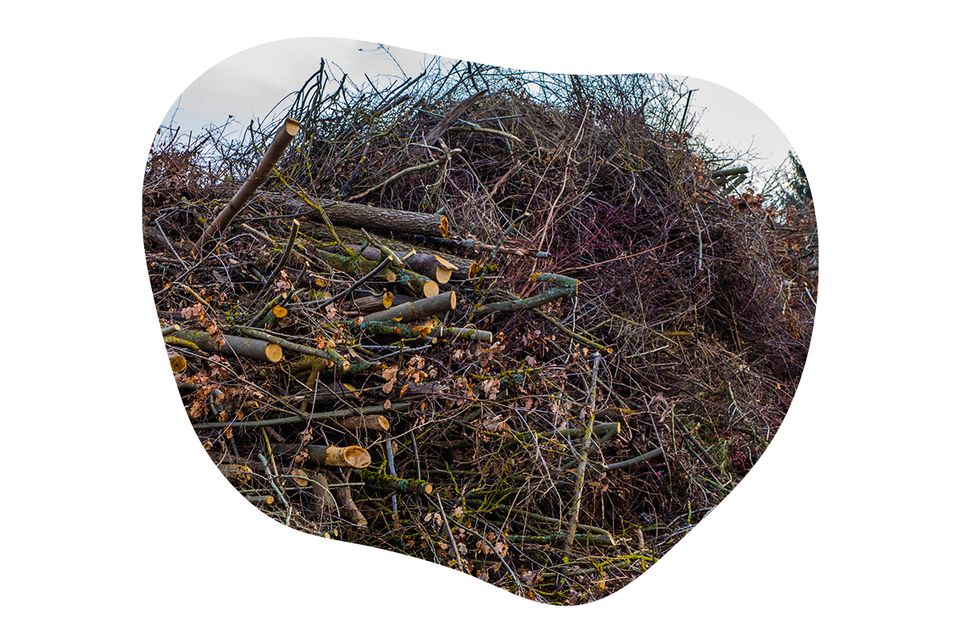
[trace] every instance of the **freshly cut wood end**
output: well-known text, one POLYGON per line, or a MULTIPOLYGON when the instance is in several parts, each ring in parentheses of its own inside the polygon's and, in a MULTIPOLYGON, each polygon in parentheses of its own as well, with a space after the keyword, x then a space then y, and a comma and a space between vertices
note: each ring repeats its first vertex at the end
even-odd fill
POLYGON ((423 292, 424 296, 428 298, 435 296, 439 293, 439 287, 437 283, 431 280, 426 282, 423 287, 423 292))
POLYGON ((428 483, 426 483, 422 486, 422 490, 424 494, 428 495, 432 494, 433 488, 432 484, 428 483))
POLYGON ((458 266, 440 256, 433 256, 437 263, 436 276, 437 283, 444 284, 449 282, 452 276, 457 271, 458 266))
POLYGON ((365 468, 371 464, 371 457, 368 451, 362 447, 353 445, 344 447, 341 454, 342 458, 346 465, 355 468, 365 468))
POLYGON ((383 296, 382 301, 383 307, 388 310, 393 305, 394 296, 392 292, 386 291, 383 296))
POLYGON ((373 430, 388 431, 390 427, 390 422, 384 415, 361 415, 342 419, 338 422, 340 426, 348 430, 367 429, 373 430))
POLYGON ((384 277, 386 281, 391 283, 396 282, 397 278, 396 273, 391 270, 387 269, 383 272, 384 277))
POLYGON ((288 311, 284 306, 277 305, 272 308, 271 312, 275 318, 280 319, 287 317, 288 311))
POLYGON ((453 271, 457 271, 457 265, 440 256, 433 256, 437 262, 439 266, 447 270, 453 271))
POLYGON ((283 351, 281 346, 277 344, 267 344, 264 349, 264 353, 268 361, 272 363, 276 363, 282 360, 283 356, 283 351))
POLYGON ((185 371, 187 367, 187 363, 186 359, 181 355, 177 354, 175 355, 170 355, 169 358, 171 368, 174 373, 181 373, 185 371))
POLYGON ((445 284, 449 282, 452 276, 453 271, 440 266, 438 266, 435 274, 437 282, 441 284, 445 284))
POLYGON ((457 303, 456 291, 450 291, 449 302, 450 300, 449 306, 450 310, 456 309, 457 303))
POLYGON ((309 485, 310 481, 308 473, 304 470, 300 468, 294 468, 290 470, 290 475, 296 485, 301 488, 305 488, 309 485))
POLYGON ((301 126, 299 121, 291 118, 287 118, 284 125, 284 128, 287 134, 292 137, 298 134, 301 126))
POLYGON ((472 261, 467 271, 467 278, 473 279, 476 276, 479 269, 479 265, 476 261, 472 261))
POLYGON ((449 223, 447 217, 442 215, 440 218, 439 227, 439 232, 441 237, 446 238, 449 233, 449 223))

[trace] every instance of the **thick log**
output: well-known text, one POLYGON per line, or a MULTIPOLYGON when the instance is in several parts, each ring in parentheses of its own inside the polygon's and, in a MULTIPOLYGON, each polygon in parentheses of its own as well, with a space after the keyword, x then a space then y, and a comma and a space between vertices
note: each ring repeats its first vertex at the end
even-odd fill
MULTIPOLYGON (((315 202, 322 208, 332 223, 358 228, 386 231, 410 235, 439 236, 444 239, 449 234, 449 222, 444 214, 419 212, 366 205, 328 199, 320 199, 315 202)), ((271 193, 263 195, 263 201, 269 207, 299 217, 316 220, 319 216, 319 212, 298 197, 284 194, 271 193)))
POLYGON ((456 294, 454 290, 434 296, 405 303, 380 312, 376 312, 366 316, 364 321, 399 321, 403 322, 421 320, 456 309, 456 294))
MULTIPOLYGON (((461 278, 470 278, 476 274, 477 264, 472 262, 464 269, 455 263, 441 256, 429 253, 419 252, 405 254, 402 258, 403 264, 412 271, 429 278, 440 284, 447 284, 456 274, 461 278)), ((347 246, 356 253, 360 253, 365 259, 377 262, 382 261, 383 254, 378 247, 368 245, 364 247, 359 245, 349 244, 347 246)))
POLYGON ((223 463, 218 466, 221 473, 228 479, 242 483, 249 483, 252 479, 252 470, 250 466, 242 464, 227 463, 223 463))
POLYGON ((357 310, 362 314, 367 314, 384 310, 391 308, 395 304, 402 304, 413 300, 413 298, 405 295, 397 295, 388 291, 381 295, 360 297, 353 299, 353 303, 357 310))
POLYGON ((234 330, 252 339, 264 342, 271 341, 278 347, 282 347, 295 352, 328 360, 333 362, 344 372, 356 373, 365 371, 375 366, 376 364, 356 357, 352 362, 331 348, 321 349, 296 343, 260 330, 243 326, 237 326, 234 330))
POLYGON ((209 334, 205 332, 192 330, 180 330, 170 336, 194 343, 201 349, 207 352, 217 353, 227 355, 234 355, 271 363, 275 363, 283 359, 283 351, 280 345, 260 339, 228 335, 222 335, 223 343, 219 343, 209 334))
POLYGON ((269 176, 277 162, 300 129, 300 122, 288 118, 275 136, 273 141, 258 165, 227 204, 223 208, 203 232, 197 246, 199 250, 215 236, 227 228, 235 217, 247 203, 252 195, 269 176))
POLYGON ((441 257, 432 254, 422 253, 416 253, 409 256, 404 259, 405 264, 413 271, 426 276, 441 284, 445 284, 449 282, 458 269, 457 265, 441 257))
POLYGON ((186 358, 179 354, 173 354, 169 356, 169 360, 171 368, 174 373, 181 373, 185 371, 187 367, 187 363, 186 358))

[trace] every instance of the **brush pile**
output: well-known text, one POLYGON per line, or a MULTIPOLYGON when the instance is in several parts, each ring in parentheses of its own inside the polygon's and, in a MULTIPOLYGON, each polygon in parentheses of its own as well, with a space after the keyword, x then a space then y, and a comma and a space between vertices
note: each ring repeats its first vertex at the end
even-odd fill
POLYGON ((655 562, 733 488, 763 452, 782 420, 800 378, 810 337, 816 299, 816 232, 811 200, 786 191, 762 195, 739 188, 745 171, 709 151, 693 137, 688 91, 668 79, 644 76, 588 77, 537 74, 460 63, 430 66, 423 74, 382 88, 359 87, 321 67, 271 120, 251 124, 243 140, 229 140, 214 129, 198 139, 161 129, 144 172, 143 215, 147 261, 163 333, 183 403, 203 448, 234 486, 264 513, 299 530, 402 552, 444 564, 540 602, 582 603, 619 589, 655 562))

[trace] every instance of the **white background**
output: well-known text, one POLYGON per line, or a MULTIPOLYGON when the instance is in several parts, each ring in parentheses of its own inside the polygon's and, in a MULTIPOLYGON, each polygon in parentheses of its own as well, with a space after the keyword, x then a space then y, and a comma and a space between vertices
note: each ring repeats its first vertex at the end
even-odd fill
POLYGON ((596 1, 573 5, 504 3, 321 3, 174 3, 93 7, 89 3, 7 10, 3 25, 4 83, 2 301, 4 373, 2 555, 0 622, 5 639, 227 639, 498 639, 955 639, 958 566, 956 356, 956 83, 953 20, 930 2, 899 3, 912 11, 895 12, 878 4, 792 3, 778 12, 772 3, 665 3, 628 9, 596 1), (770 449, 738 488, 666 557, 627 589, 587 607, 542 607, 450 570, 382 551, 329 541, 291 531, 252 510, 209 463, 188 426, 167 367, 147 280, 140 233, 140 191, 144 159, 155 128, 176 95, 207 68, 242 49, 278 38, 322 35, 366 40, 489 63, 579 73, 656 71, 699 77, 724 85, 750 98, 784 130, 808 169, 818 208, 822 251, 820 305, 808 365, 793 407, 770 449))

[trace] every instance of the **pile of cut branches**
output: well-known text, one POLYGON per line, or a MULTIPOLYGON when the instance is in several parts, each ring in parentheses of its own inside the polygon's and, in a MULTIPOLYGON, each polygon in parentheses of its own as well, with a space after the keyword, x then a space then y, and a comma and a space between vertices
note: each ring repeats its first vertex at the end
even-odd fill
POLYGON ((533 74, 464 63, 436 64, 418 76, 383 87, 356 87, 324 66, 285 102, 280 116, 251 124, 243 140, 230 140, 215 129, 196 139, 163 128, 157 136, 144 173, 143 216, 147 260, 163 335, 185 408, 203 448, 239 492, 272 518, 303 531, 394 550, 448 565, 534 600, 558 603, 588 602, 623 586, 655 562, 735 486, 768 445, 792 400, 807 352, 816 299, 816 228, 810 195, 761 195, 743 187, 744 169, 713 154, 693 137, 688 91, 667 78, 640 76, 590 77, 533 74))

